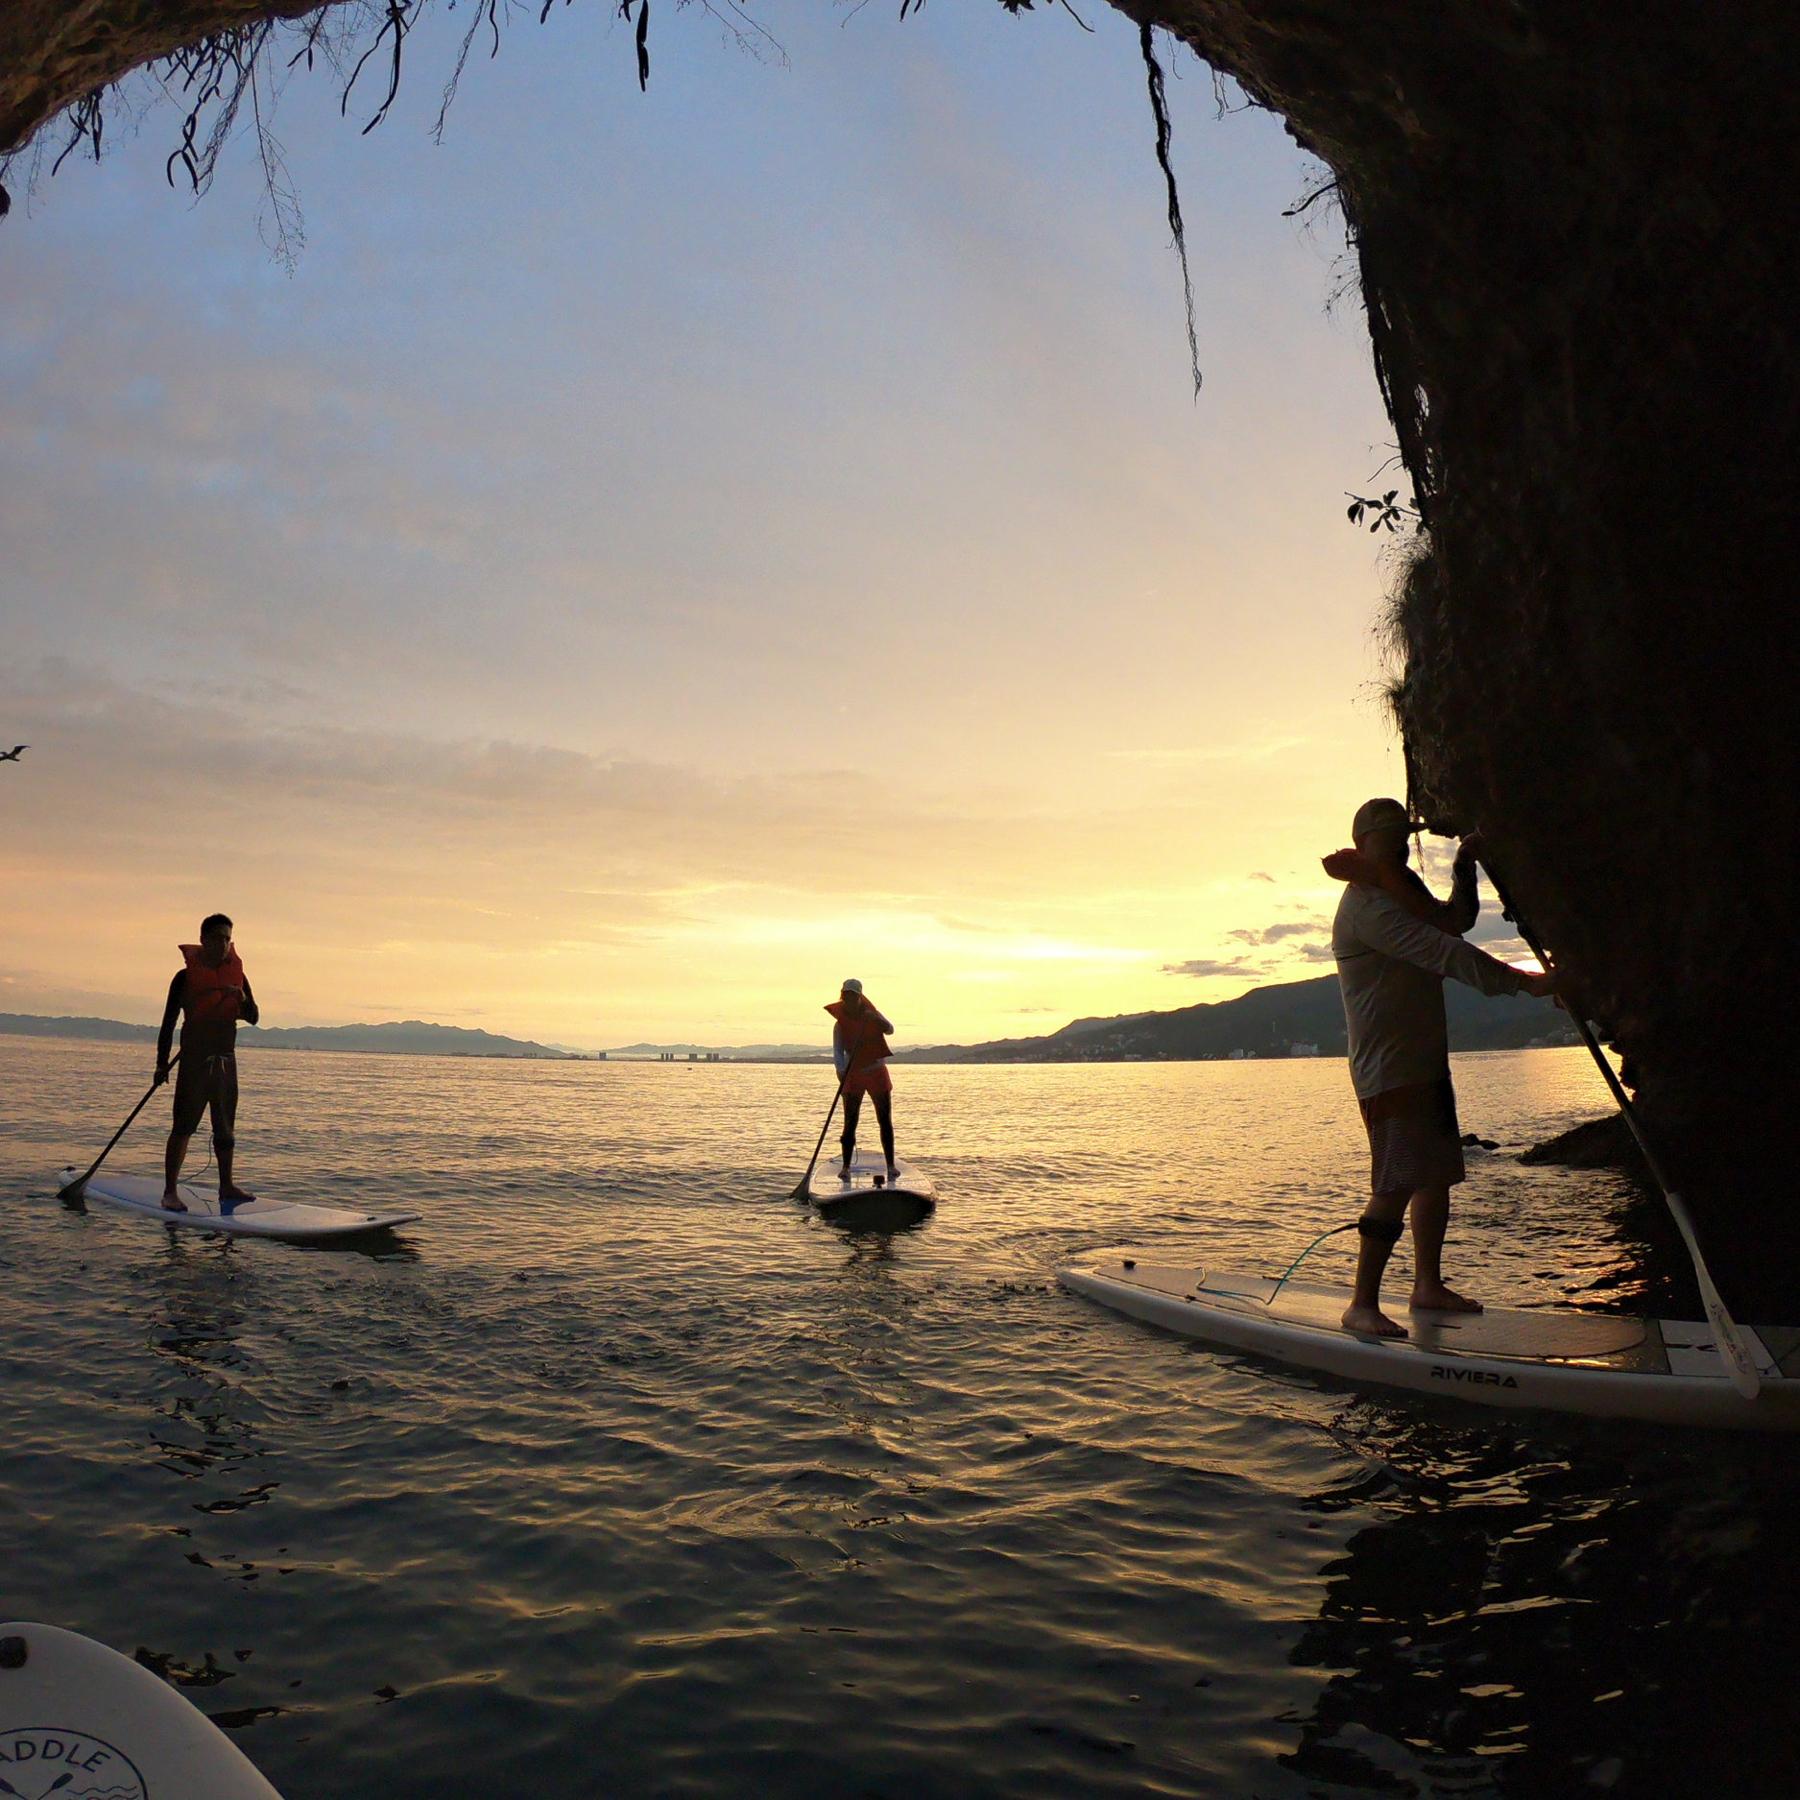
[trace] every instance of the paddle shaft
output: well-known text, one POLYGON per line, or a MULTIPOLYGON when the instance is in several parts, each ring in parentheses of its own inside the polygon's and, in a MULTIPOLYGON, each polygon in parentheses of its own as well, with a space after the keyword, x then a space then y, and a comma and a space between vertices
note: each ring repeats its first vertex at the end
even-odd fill
MULTIPOLYGON (((1648 1139, 1635 1106, 1589 1023, 1570 995, 1558 995, 1613 1096, 1678 1229, 1691 1260, 1704 1307, 1720 1353, 1725 1358, 1733 1385, 1747 1398, 1756 1398, 1762 1381, 1748 1347, 1719 1294, 1703 1256, 1692 1217, 1648 1139)), ((1553 967, 1541 942, 1515 906, 1502 881, 1490 864, 1486 869, 1503 908, 1538 961, 1547 969, 1553 967)))
POLYGON ((839 1081, 806 1171, 790 1197, 796 1199, 805 1198, 822 1147, 853 1067, 855 1055, 866 1035, 866 1030, 858 1038, 847 1054, 844 1072, 839 1081))
MULTIPOLYGON (((94 1161, 80 1178, 59 1190, 59 1198, 77 1197, 85 1186, 153 1096, 161 1082, 153 1080, 152 1084, 94 1161)), ((180 1060, 181 1052, 177 1050, 166 1067, 171 1070, 180 1060)))

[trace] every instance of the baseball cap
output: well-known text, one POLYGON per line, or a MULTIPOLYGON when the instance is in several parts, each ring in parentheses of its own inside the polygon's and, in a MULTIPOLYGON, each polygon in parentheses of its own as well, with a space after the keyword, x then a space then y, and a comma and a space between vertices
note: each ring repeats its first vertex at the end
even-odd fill
POLYGON ((1414 830, 1405 805, 1391 798, 1374 798, 1363 803, 1355 812, 1352 828, 1352 838, 1357 841, 1371 832, 1396 830, 1404 834, 1414 830))
POLYGON ((847 978, 842 984, 841 991, 854 993, 859 995, 863 993, 863 984, 858 978, 847 978))

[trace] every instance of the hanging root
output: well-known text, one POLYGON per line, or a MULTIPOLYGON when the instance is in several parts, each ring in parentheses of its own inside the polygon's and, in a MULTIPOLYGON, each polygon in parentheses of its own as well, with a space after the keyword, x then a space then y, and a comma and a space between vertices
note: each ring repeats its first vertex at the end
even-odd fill
POLYGON ((1155 55, 1152 26, 1147 23, 1140 26, 1140 46, 1147 73, 1149 91, 1156 131, 1156 155, 1167 185, 1169 223, 1180 264, 1184 293, 1187 335, 1195 397, 1199 397, 1203 379, 1199 363, 1193 291, 1177 185, 1169 154, 1172 138, 1172 129, 1167 107, 1163 71, 1155 55))

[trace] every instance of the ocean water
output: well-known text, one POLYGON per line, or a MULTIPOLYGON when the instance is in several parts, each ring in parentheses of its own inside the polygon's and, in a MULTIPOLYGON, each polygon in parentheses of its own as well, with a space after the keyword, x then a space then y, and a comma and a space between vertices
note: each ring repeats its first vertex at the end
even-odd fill
MULTIPOLYGON (((244 1052, 239 1176, 271 1193, 416 1207, 424 1218, 383 1248, 323 1250, 207 1237, 53 1199, 55 1168, 93 1155, 147 1083, 145 1048, 0 1037, 0 1278, 5 1296, 6 1455, 0 1461, 0 1614, 62 1624, 157 1661, 293 1800, 670 1795, 1787 1795, 1795 1791, 1793 1531, 1800 1486, 1790 1443, 1509 1414, 1353 1390, 1163 1336, 1059 1291, 1052 1274, 1068 1252, 1124 1241, 1272 1270, 1359 1205, 1365 1151, 1338 1062, 897 1070, 900 1146, 939 1181, 937 1214, 891 1237, 850 1234, 789 1201, 832 1090, 823 1068, 487 1062, 244 1052)), ((1459 1057, 1463 1122, 1502 1146, 1473 1160, 1452 1227, 1450 1275, 1497 1302, 1692 1309, 1678 1281, 1637 1279, 1654 1219, 1617 1176, 1520 1167, 1518 1149, 1605 1106, 1579 1051, 1459 1057)), ((165 1129, 160 1097, 113 1158, 150 1173, 165 1129)), ((1345 1274, 1351 1239, 1330 1240, 1313 1267, 1345 1274)))

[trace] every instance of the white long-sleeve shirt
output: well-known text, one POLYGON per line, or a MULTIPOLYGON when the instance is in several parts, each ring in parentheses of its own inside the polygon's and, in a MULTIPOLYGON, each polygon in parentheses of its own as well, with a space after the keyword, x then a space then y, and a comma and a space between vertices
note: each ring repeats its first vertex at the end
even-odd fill
POLYGON ((1524 991, 1524 974, 1453 935, 1422 921, 1377 887, 1351 883, 1340 900, 1333 926, 1333 946, 1345 1012, 1353 1089, 1362 1100, 1394 1088, 1443 1078, 1448 1072, 1447 1028, 1441 983, 1447 975, 1492 996, 1524 991))

